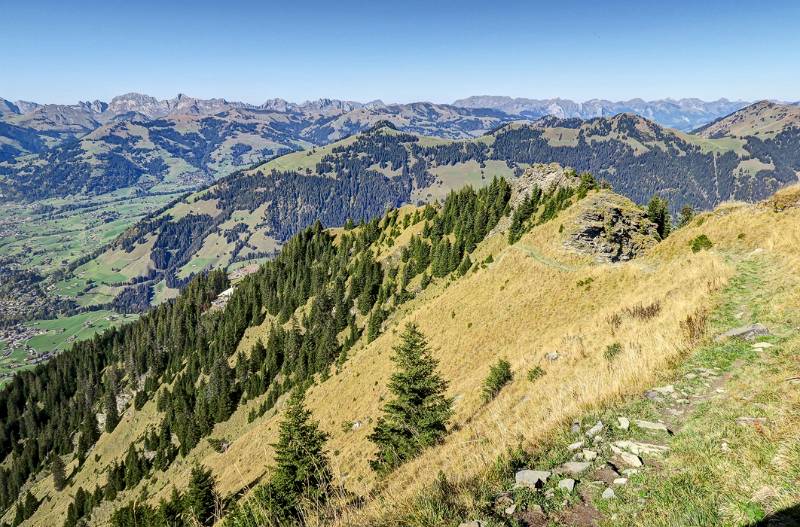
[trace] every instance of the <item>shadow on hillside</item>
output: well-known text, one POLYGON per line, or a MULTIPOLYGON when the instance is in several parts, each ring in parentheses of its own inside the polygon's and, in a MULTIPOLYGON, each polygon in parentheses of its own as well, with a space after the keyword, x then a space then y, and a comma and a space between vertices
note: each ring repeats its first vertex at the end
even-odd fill
POLYGON ((751 524, 747 527, 793 527, 800 526, 800 503, 776 512, 767 516, 759 521, 751 524))

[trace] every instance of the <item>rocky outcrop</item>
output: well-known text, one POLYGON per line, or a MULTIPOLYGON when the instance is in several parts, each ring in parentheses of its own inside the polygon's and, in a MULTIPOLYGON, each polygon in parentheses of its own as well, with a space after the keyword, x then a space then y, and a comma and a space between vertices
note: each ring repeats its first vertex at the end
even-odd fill
MULTIPOLYGON (((537 188, 546 192, 560 187, 575 188, 580 184, 580 178, 574 169, 555 163, 538 163, 530 166, 518 177, 511 181, 511 196, 508 203, 513 211, 537 188)), ((511 223, 511 214, 501 218, 490 234, 507 231, 511 223)))
POLYGON ((562 187, 571 188, 577 187, 580 183, 580 178, 574 169, 567 167, 566 168, 557 163, 549 163, 547 164, 534 164, 526 169, 512 184, 512 190, 511 203, 512 207, 516 207, 526 196, 530 195, 534 187, 537 187, 544 191, 548 191, 562 187))
POLYGON ((592 255, 598 262, 617 262, 631 260, 647 249, 655 245, 659 240, 655 224, 648 219, 643 211, 628 199, 608 191, 602 191, 586 198, 582 211, 578 216, 564 244, 567 248, 583 254, 592 255))

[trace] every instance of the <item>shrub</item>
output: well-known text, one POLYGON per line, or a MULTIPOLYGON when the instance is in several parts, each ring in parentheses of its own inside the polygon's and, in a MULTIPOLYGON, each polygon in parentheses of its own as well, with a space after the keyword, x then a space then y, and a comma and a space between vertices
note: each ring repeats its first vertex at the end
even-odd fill
POLYGON ((509 362, 504 359, 500 359, 496 364, 491 367, 490 372, 483 385, 483 400, 485 403, 490 401, 497 396, 503 386, 512 380, 513 376, 511 370, 509 362))
POLYGON ((527 377, 530 382, 534 382, 545 374, 545 371, 540 366, 536 366, 528 370, 527 377))
POLYGON ((606 347, 604 354, 604 356, 607 361, 611 361, 622 351, 622 347, 620 343, 616 342, 606 347))
POLYGON ((655 301, 648 305, 640 304, 624 309, 625 314, 631 318, 637 318, 643 320, 648 320, 657 316, 661 310, 661 306, 659 301, 655 301))
POLYGON ((706 250, 712 248, 713 244, 709 238, 705 234, 701 234, 692 240, 690 244, 692 251, 696 253, 702 250, 706 250))
POLYGON ((208 443, 215 452, 220 453, 224 453, 227 449, 229 443, 225 439, 213 438, 207 438, 208 443))
POLYGON ((680 325, 686 339, 692 345, 697 344, 704 336, 707 324, 708 314, 702 310, 698 310, 693 314, 689 315, 680 325))

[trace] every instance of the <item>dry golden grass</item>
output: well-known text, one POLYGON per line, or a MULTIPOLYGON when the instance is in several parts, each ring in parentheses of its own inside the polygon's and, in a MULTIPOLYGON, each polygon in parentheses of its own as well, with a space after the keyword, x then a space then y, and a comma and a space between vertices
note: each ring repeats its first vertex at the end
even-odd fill
MULTIPOLYGON (((479 262, 492 253, 495 262, 451 283, 440 280, 402 307, 388 322, 388 330, 371 344, 354 348, 340 372, 310 388, 306 402, 331 438, 327 445, 335 472, 348 489, 363 495, 378 489, 380 497, 339 522, 368 524, 388 505, 402 508, 442 470, 455 481, 477 475, 509 447, 534 445, 550 436, 558 425, 586 411, 652 385, 657 375, 683 355, 691 345, 681 325, 689 316, 711 309, 712 293, 725 285, 735 272, 726 255, 760 250, 797 264, 800 241, 800 208, 791 208, 777 214, 771 205, 727 205, 699 217, 689 226, 678 231, 644 257, 625 264, 601 265, 564 250, 560 224, 568 225, 580 211, 579 203, 509 248, 503 232, 492 236, 478 248, 472 261, 479 262), (389 358, 404 323, 415 320, 427 336, 455 402, 455 414, 447 440, 396 471, 380 485, 367 464, 374 450, 367 438, 381 410, 393 364, 389 358), (488 405, 481 403, 481 385, 491 365, 501 356, 511 363, 515 379, 488 405), (626 308, 660 302, 661 311, 647 320, 622 315, 619 326, 608 321, 626 308), (711 251, 691 253, 689 241, 703 232, 715 243, 711 251), (603 356, 607 345, 619 342, 623 350, 611 363, 603 356), (526 372, 538 364, 547 373, 533 384, 527 380, 526 372), (544 355, 554 350, 560 357, 549 362, 544 355), (591 277, 588 287, 576 283, 591 277)), ((233 440, 226 454, 217 454, 205 441, 148 487, 154 500, 185 484, 191 464, 197 460, 215 471, 219 490, 227 495, 248 486, 269 469, 281 406, 248 424, 246 414, 259 403, 259 398, 238 409, 229 421, 218 425, 211 437, 233 440)), ((153 402, 134 418, 130 409, 113 434, 104 434, 75 483, 91 489, 106 479, 98 474, 109 462, 123 457, 128 440, 144 432, 147 425, 156 422, 153 402)), ((63 494, 54 496, 48 478, 33 489, 38 497, 52 496, 28 524, 48 526, 62 516, 68 503, 63 494)), ((268 329, 266 324, 248 331, 246 345, 268 329)), ((111 513, 106 503, 93 516, 99 524, 111 513)), ((139 493, 128 492, 120 503, 139 493)))

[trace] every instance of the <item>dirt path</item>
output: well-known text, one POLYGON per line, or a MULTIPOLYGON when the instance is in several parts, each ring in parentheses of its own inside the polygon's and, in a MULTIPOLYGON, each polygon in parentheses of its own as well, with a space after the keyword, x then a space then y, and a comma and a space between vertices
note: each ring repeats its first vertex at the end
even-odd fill
POLYGON ((515 249, 532 258, 543 265, 563 271, 573 271, 577 270, 577 267, 568 265, 547 257, 538 252, 537 250, 530 246, 521 242, 517 242, 516 244, 509 246, 514 249, 515 249))
MULTIPOLYGON (((733 328, 759 322, 767 324, 771 334, 747 339, 712 340, 696 349, 651 389, 618 405, 595 412, 572 424, 571 430, 538 457, 539 464, 529 468, 548 472, 547 480, 540 490, 519 489, 512 496, 516 508, 511 515, 519 524, 533 527, 555 525, 626 527, 672 527, 734 525, 753 527, 800 524, 800 486, 800 389, 786 381, 798 365, 796 352, 800 349, 800 314, 791 322, 784 313, 776 313, 771 299, 785 287, 786 270, 774 268, 766 256, 730 256, 738 274, 729 282, 708 324, 711 338, 733 328)), ((548 266, 555 263, 522 246, 522 250, 548 266)))

